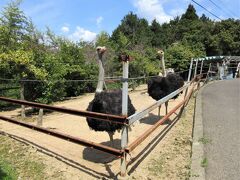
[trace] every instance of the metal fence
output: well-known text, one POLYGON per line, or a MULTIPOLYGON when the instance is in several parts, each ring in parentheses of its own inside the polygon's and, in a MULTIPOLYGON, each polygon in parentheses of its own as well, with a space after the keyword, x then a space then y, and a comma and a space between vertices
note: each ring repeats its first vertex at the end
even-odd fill
MULTIPOLYGON (((129 117, 125 116, 119 116, 107 114, 76 110, 72 109, 53 106, 32 102, 21 100, 12 99, 4 97, 0 97, 0 100, 3 101, 42 109, 54 111, 80 116, 88 117, 110 122, 113 123, 124 124, 122 131, 121 142, 122 148, 118 149, 110 147, 94 142, 53 131, 37 126, 26 123, 2 116, 0 116, 0 119, 6 121, 47 134, 81 145, 94 148, 95 149, 112 154, 121 158, 121 175, 125 176, 127 168, 126 156, 131 152, 153 132, 181 107, 184 108, 191 96, 193 92, 196 85, 199 87, 199 85, 202 75, 202 71, 203 63, 201 63, 201 68, 199 76, 197 74, 198 60, 195 64, 195 68, 193 68, 193 61, 192 59, 189 71, 188 82, 181 88, 175 91, 163 98, 154 103, 150 106, 146 108, 141 111, 136 113, 129 117), (144 132, 143 132, 141 136, 136 139, 130 144, 128 142, 128 129, 130 125, 137 121, 141 119, 146 115, 153 110, 157 108, 170 99, 183 91, 185 91, 184 99, 178 104, 168 113, 164 117, 160 119, 151 127, 144 132), (194 71, 194 78, 190 81, 192 74, 193 69, 194 71), (189 92, 190 86, 191 88, 189 92)), ((128 86, 127 81, 123 81, 123 98, 128 96, 128 86)), ((128 73, 125 70, 123 78, 128 79, 128 73)), ((123 103, 123 109, 126 109, 127 104, 126 99, 123 103)), ((126 69, 128 65, 123 63, 126 69)))

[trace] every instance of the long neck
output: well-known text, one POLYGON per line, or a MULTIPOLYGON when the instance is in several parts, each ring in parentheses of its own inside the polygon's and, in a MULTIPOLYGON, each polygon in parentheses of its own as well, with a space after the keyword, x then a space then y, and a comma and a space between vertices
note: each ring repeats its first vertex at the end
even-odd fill
POLYGON ((165 64, 164 55, 161 57, 162 67, 164 77, 166 77, 166 73, 165 64))
POLYGON ((103 91, 104 77, 104 71, 102 59, 102 55, 99 54, 98 57, 99 72, 98 78, 98 82, 96 92, 99 93, 103 91))

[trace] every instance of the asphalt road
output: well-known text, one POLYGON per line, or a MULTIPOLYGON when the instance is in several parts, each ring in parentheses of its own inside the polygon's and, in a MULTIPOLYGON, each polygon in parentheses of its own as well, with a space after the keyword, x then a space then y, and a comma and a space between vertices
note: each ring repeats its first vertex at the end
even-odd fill
POLYGON ((204 148, 205 156, 207 160, 206 169, 206 180, 240 180, 240 78, 235 80, 230 80, 220 81, 209 85, 203 89, 202 96, 202 107, 203 127, 204 141, 205 143, 204 148))

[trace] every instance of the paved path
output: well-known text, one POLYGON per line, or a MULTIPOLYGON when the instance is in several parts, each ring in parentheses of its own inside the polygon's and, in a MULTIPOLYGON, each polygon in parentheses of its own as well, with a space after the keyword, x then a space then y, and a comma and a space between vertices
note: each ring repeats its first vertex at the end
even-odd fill
POLYGON ((240 79, 236 80, 227 80, 214 83, 204 88, 202 94, 202 102, 203 130, 204 138, 210 141, 204 145, 205 156, 208 162, 206 169, 206 180, 240 180, 240 79))

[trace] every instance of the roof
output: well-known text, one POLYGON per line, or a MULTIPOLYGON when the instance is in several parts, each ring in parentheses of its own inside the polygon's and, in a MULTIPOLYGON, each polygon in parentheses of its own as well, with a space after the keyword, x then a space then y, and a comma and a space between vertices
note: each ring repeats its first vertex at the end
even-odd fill
POLYGON ((194 57, 193 61, 220 61, 225 60, 236 61, 240 61, 240 56, 207 56, 209 57, 195 58, 194 57))

